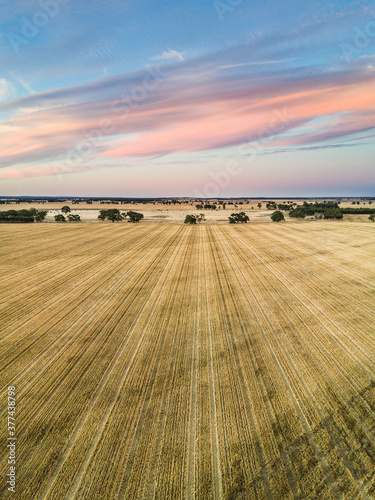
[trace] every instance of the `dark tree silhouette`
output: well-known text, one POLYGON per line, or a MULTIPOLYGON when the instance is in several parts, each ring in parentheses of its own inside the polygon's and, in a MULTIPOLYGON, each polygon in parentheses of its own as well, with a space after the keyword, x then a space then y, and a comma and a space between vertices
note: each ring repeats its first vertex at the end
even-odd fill
POLYGON ((277 222, 284 221, 285 219, 283 213, 280 211, 275 211, 271 216, 272 221, 277 222))
POLYGON ((240 212, 238 213, 232 213, 230 217, 227 219, 229 219, 229 223, 246 223, 250 220, 248 216, 244 213, 246 212, 240 212))

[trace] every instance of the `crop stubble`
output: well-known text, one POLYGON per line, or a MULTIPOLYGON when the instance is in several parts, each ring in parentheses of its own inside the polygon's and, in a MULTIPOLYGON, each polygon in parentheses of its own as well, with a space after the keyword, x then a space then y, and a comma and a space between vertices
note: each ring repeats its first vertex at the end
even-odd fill
MULTIPOLYGON (((0 227, 2 268, 0 276, 1 384, 17 386, 17 489, 12 498, 61 499, 132 498, 247 498, 262 499, 323 498, 375 498, 375 401, 374 322, 375 234, 370 224, 317 222, 308 224, 282 225, 207 226, 102 224, 68 226, 46 225, 0 227)), ((2 448, 0 458, 2 478, 7 473, 6 450, 2 448)), ((1 442, 6 442, 6 425, 0 428, 1 442)), ((3 481, 1 495, 7 497, 3 481)), ((5 421, 5 404, 0 413, 5 421)))

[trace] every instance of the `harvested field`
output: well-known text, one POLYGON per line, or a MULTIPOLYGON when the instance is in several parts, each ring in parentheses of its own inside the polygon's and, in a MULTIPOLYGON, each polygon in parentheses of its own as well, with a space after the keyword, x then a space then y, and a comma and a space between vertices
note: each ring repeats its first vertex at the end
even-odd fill
POLYGON ((185 225, 177 224, 40 224, 0 226, 1 248, 0 343, 2 401, 0 497, 19 499, 291 499, 375 499, 375 225, 352 222, 315 221, 310 224, 185 225), (6 420, 6 387, 16 386, 16 493, 7 492, 4 478, 9 471, 6 420))

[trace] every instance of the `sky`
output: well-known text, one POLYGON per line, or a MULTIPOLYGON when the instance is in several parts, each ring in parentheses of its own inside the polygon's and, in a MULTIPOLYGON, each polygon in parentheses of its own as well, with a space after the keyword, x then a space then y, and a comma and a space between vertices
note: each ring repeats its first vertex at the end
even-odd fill
POLYGON ((103 0, 0 0, 0 196, 135 196, 139 197, 192 196, 198 197, 375 196, 375 5, 370 1, 245 0, 201 1, 103 0))

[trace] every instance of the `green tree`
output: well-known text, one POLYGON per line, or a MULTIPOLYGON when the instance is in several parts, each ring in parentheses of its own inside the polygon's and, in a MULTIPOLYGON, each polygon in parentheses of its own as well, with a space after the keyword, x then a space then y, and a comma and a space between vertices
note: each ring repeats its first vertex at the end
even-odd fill
POLYGON ((269 210, 276 210, 277 208, 277 206, 275 202, 271 201, 270 201, 266 203, 266 208, 269 210))
POLYGON ((34 216, 36 222, 40 222, 44 221, 45 218, 47 214, 47 211, 38 211, 34 216))
POLYGON ((197 222, 196 216, 194 215, 186 215, 184 223, 187 224, 196 224, 197 222))
POLYGON ((305 210, 302 208, 297 208, 295 209, 290 211, 289 215, 290 217, 301 218, 305 218, 305 210))
POLYGON ((99 219, 103 221, 106 219, 106 212, 108 211, 104 210, 100 210, 100 212, 98 216, 98 220, 99 219))
POLYGON ((280 211, 275 211, 271 216, 272 221, 277 222, 285 220, 283 213, 280 211))
POLYGON ((205 214, 201 213, 200 214, 196 214, 195 217, 197 222, 200 223, 200 222, 205 220, 205 214))
POLYGON ((70 207, 68 206, 63 206, 61 210, 64 214, 70 213, 71 211, 70 207))
POLYGON ((68 217, 68 221, 71 222, 80 222, 81 220, 80 216, 77 214, 69 214, 68 217))
POLYGON ((375 214, 371 214, 368 219, 373 222, 375 222, 375 214))
POLYGON ((277 205, 278 210, 287 211, 289 211, 291 208, 292 207, 288 204, 282 203, 277 205))
POLYGON ((341 209, 341 210, 343 214, 365 214, 370 215, 373 213, 375 213, 375 209, 371 208, 367 207, 369 208, 362 207, 358 208, 345 207, 341 209))
POLYGON ((120 213, 119 209, 108 209, 107 212, 107 216, 106 214, 107 219, 111 221, 112 222, 119 221, 123 220, 124 216, 120 213))
POLYGON ((129 215, 129 222, 135 223, 140 221, 145 216, 141 213, 140 213, 132 211, 128 211, 127 214, 128 217, 129 215))
POLYGON ((257 203, 258 209, 262 208, 262 203, 258 203, 258 205, 257 203))
POLYGON ((99 219, 103 221, 106 219, 110 220, 112 222, 119 221, 123 220, 126 216, 126 214, 121 214, 119 209, 109 209, 107 210, 100 210, 100 212, 98 216, 99 219))
POLYGON ((20 211, 12 210, 7 211, 3 212, 0 212, 0 223, 33 223, 35 219, 35 215, 36 209, 26 210, 18 210, 20 211))
POLYGON ((227 219, 229 219, 229 223, 246 223, 250 220, 248 216, 244 213, 246 212, 240 212, 238 213, 232 213, 230 217, 227 219))
POLYGON ((343 218, 343 214, 341 210, 337 208, 332 208, 324 211, 324 219, 341 219, 343 218))
POLYGON ((64 216, 65 215, 59 214, 58 214, 54 216, 55 221, 58 222, 66 222, 66 220, 64 216))

